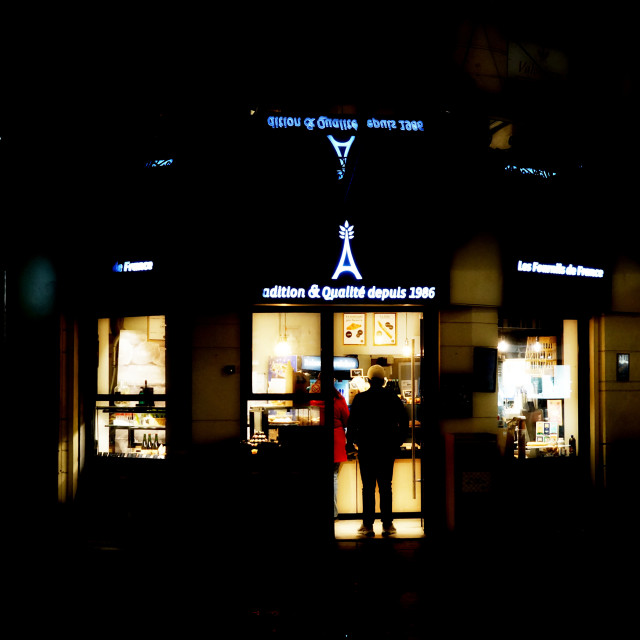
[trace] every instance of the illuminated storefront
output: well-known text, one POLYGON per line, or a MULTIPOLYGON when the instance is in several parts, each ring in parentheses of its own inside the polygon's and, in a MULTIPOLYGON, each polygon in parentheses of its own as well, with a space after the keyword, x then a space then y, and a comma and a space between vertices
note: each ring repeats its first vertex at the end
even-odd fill
POLYGON ((589 442, 588 424, 589 388, 580 383, 580 373, 587 363, 584 357, 589 353, 588 324, 593 314, 607 309, 610 304, 611 286, 610 267, 605 256, 586 256, 583 263, 579 251, 572 251, 570 247, 560 247, 554 252, 558 259, 552 260, 540 256, 541 250, 517 248, 505 251, 504 275, 505 281, 505 302, 500 323, 499 362, 499 405, 501 418, 515 426, 518 419, 526 419, 526 443, 521 443, 521 455, 526 451, 527 457, 577 455, 582 440, 589 442), (526 260, 518 256, 518 252, 528 254, 526 260))
POLYGON ((166 454, 166 353, 165 316, 98 318, 98 398, 96 406, 95 435, 97 454, 130 457, 146 457, 163 460, 166 454))
MULTIPOLYGON (((487 507, 520 469, 550 479, 548 462, 573 470, 577 459, 588 460, 590 447, 588 355, 590 318, 606 310, 611 290, 611 265, 576 249, 576 242, 542 243, 521 235, 517 216, 501 231, 486 234, 454 213, 475 203, 475 191, 459 188, 445 200, 437 198, 461 177, 457 172, 438 182, 447 169, 435 162, 423 119, 401 119, 390 116, 258 114, 250 127, 253 142, 246 210, 260 212, 248 222, 242 214, 224 216, 210 234, 201 234, 180 250, 105 256, 102 268, 109 285, 95 309, 98 344, 95 414, 90 448, 104 464, 117 459, 135 466, 144 458, 165 466, 177 453, 233 449, 227 460, 229 490, 242 493, 233 503, 248 520, 256 513, 303 514, 332 535, 356 535, 340 528, 361 518, 362 502, 357 456, 342 462, 335 476, 330 425, 334 387, 350 405, 355 395, 367 388, 366 372, 373 363, 384 367, 388 387, 402 399, 412 428, 397 456, 394 483, 394 510, 398 519, 419 522, 410 535, 422 536, 426 530, 475 526, 487 507), (245 506, 251 490, 261 497, 245 506)), ((517 173, 518 181, 541 176, 517 173)))
MULTIPOLYGON (((423 446, 437 430, 436 420, 438 363, 437 328, 438 296, 442 277, 435 269, 426 280, 410 269, 397 269, 385 264, 383 270, 362 258, 366 224, 356 225, 347 220, 333 227, 337 239, 334 266, 328 260, 324 268, 313 268, 293 286, 277 276, 278 266, 264 276, 272 279, 267 286, 256 288, 256 304, 251 313, 251 377, 247 377, 246 454, 280 468, 282 473, 304 467, 304 478, 327 479, 327 483, 300 499, 304 508, 316 513, 329 497, 328 480, 334 475, 334 501, 335 535, 354 537, 362 515, 362 489, 358 459, 355 455, 334 464, 333 429, 327 427, 333 419, 333 393, 340 393, 349 408, 355 395, 369 388, 367 370, 376 363, 384 367, 387 388, 402 399, 410 426, 409 435, 397 452, 393 478, 395 523, 402 533, 421 536, 424 530, 423 493, 434 489, 423 484, 423 446)), ((392 235, 386 236, 390 244, 397 242, 392 235)), ((427 457, 435 455, 430 448, 427 457)))
POLYGON ((166 276, 164 257, 158 251, 151 257, 147 251, 143 257, 132 256, 114 257, 108 253, 99 255, 95 263, 99 271, 92 313, 97 339, 95 367, 96 373, 94 396, 95 400, 89 450, 98 458, 165 461, 169 444, 167 420, 167 317, 172 308, 172 295, 166 276))

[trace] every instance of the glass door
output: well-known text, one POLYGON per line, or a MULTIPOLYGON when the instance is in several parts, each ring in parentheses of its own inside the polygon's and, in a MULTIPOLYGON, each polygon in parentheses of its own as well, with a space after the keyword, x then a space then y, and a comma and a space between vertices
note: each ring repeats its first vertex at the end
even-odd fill
MULTIPOLYGON (((422 313, 418 311, 354 311, 334 314, 333 330, 334 336, 334 370, 335 386, 344 397, 350 410, 354 397, 369 388, 368 369, 374 365, 380 365, 384 371, 386 388, 400 398, 403 404, 409 426, 407 437, 397 452, 392 477, 394 524, 397 530, 396 537, 421 537, 424 533, 424 523, 422 515, 422 399, 421 372, 423 351, 422 328, 422 313)), ((362 521, 363 502, 360 466, 357 453, 349 452, 346 459, 336 464, 336 498, 337 516, 334 524, 336 539, 357 537, 357 531, 362 521)), ((378 535, 382 531, 379 512, 379 492, 376 490, 376 522, 373 530, 378 535)))
MULTIPOLYGON (((250 391, 247 397, 245 453, 260 482, 255 491, 262 497, 254 503, 267 505, 298 523, 307 516, 316 526, 324 526, 315 518, 324 518, 337 539, 355 538, 362 519, 362 483, 358 456, 345 447, 349 412, 354 396, 369 389, 368 370, 373 364, 384 368, 386 389, 400 398, 409 426, 405 440, 398 449, 394 464, 392 481, 394 522, 398 537, 420 537, 424 534, 423 509, 423 363, 422 312, 413 308, 407 311, 357 310, 311 312, 289 307, 273 307, 252 314, 252 350, 250 391), (277 477, 277 489, 271 491, 269 481, 277 477)), ((376 490, 376 510, 379 511, 379 494, 376 490)), ((381 531, 379 514, 375 526, 381 531)))

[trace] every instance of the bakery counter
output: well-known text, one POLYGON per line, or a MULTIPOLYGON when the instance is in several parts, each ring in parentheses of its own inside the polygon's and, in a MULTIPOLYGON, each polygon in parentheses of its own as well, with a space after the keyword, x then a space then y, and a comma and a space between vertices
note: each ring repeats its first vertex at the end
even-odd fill
MULTIPOLYGON (((393 513, 416 513, 421 512, 421 483, 417 481, 414 498, 414 483, 413 460, 405 458, 396 458, 392 482, 393 496, 393 513)), ((340 515, 354 515, 362 513, 362 484, 360 476, 358 458, 341 463, 338 475, 338 486, 337 497, 338 511, 340 515)), ((418 480, 421 476, 421 459, 415 459, 415 476, 418 480)), ((376 490, 376 511, 379 511, 379 496, 376 490)))

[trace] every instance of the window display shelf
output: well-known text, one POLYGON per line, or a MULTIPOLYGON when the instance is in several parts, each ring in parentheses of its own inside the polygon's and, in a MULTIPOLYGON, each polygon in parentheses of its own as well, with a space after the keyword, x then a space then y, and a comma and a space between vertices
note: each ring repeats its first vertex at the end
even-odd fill
POLYGON ((141 400, 140 396, 133 395, 117 396, 98 396, 95 408, 97 429, 96 454, 102 456, 115 457, 164 459, 166 452, 166 406, 155 406, 160 402, 164 404, 165 395, 153 397, 154 404, 133 404, 141 400), (113 402, 130 403, 134 406, 122 406, 113 402), (110 404, 100 405, 102 401, 110 404))
POLYGON ((108 426, 113 429, 113 428, 122 429, 145 430, 166 430, 166 425, 154 425, 136 424, 132 425, 128 424, 109 424, 108 426))
POLYGON ((165 316, 116 316, 98 318, 98 360, 94 414, 94 450, 97 455, 103 457, 134 458, 165 458, 169 430, 167 423, 165 324, 165 316))
POLYGON ((148 400, 153 403, 166 401, 166 394, 160 394, 148 396, 141 394, 99 394, 95 396, 97 402, 109 402, 111 406, 119 406, 114 403, 121 402, 136 402, 136 406, 147 408, 151 407, 164 409, 164 407, 159 407, 153 404, 139 404, 148 400))
POLYGON ((161 407, 145 405, 127 406, 115 406, 111 405, 107 406, 96 405, 96 410, 105 413, 151 413, 166 414, 166 407, 161 407))
POLYGON ((112 459, 116 458, 121 459, 152 460, 166 460, 166 454, 154 453, 132 452, 111 452, 107 451, 103 452, 96 452, 96 456, 100 458, 108 458, 112 459))

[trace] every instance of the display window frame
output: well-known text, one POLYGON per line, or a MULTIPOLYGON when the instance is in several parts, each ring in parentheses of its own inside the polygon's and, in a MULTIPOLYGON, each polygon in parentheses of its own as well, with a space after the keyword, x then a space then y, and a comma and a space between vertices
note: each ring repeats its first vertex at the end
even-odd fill
MULTIPOLYGON (((321 366, 323 371, 330 371, 333 376, 334 370, 333 354, 336 337, 334 327, 334 314, 343 314, 356 313, 363 316, 367 314, 392 314, 397 317, 398 313, 406 312, 419 312, 425 317, 432 317, 438 324, 437 313, 433 308, 418 304, 412 305, 402 305, 398 307, 374 305, 343 306, 339 305, 331 306, 269 304, 267 305, 253 305, 245 313, 245 325, 243 332, 252 348, 244 350, 241 382, 243 407, 248 401, 285 400, 311 400, 311 394, 299 390, 290 392, 278 393, 257 392, 253 391, 253 368, 252 364, 253 356, 253 314, 262 313, 274 314, 283 313, 292 314, 296 313, 311 314, 318 314, 320 318, 321 366)), ((380 345, 371 341, 372 346, 390 346, 398 348, 398 344, 380 345)), ((397 337, 393 342, 397 343, 397 337)))
MULTIPOLYGON (((253 313, 318 313, 320 317, 320 332, 322 372, 329 371, 334 375, 334 349, 343 343, 341 333, 344 327, 343 314, 370 314, 373 321, 374 314, 393 313, 397 320, 404 311, 420 313, 420 331, 422 337, 418 362, 423 363, 428 357, 433 366, 423 370, 431 408, 436 408, 438 383, 439 311, 428 305, 404 305, 392 306, 372 305, 326 306, 273 304, 252 306, 246 310, 244 334, 252 348, 243 350, 243 363, 241 381, 243 411, 248 410, 250 402, 283 401, 292 405, 305 406, 312 400, 321 400, 325 405, 324 423, 315 430, 323 439, 324 458, 328 479, 334 475, 328 472, 333 468, 333 430, 324 425, 333 425, 333 398, 331 385, 322 386, 320 395, 299 390, 289 393, 256 393, 253 389, 252 355, 253 351, 253 313)), ((428 508, 429 503, 441 488, 431 469, 439 468, 439 449, 434 446, 422 451, 428 451, 429 460, 423 463, 424 453, 419 460, 420 466, 418 472, 422 476, 413 482, 420 501, 419 511, 414 514, 424 532, 425 520, 436 516, 428 508)), ((253 445, 247 437, 247 456, 260 468, 270 467, 278 457, 267 454, 272 443, 267 440, 253 445)), ((429 424, 424 424, 422 436, 429 429, 428 438, 435 439, 438 429, 437 411, 429 411, 429 424)), ((369 364, 361 362, 357 370, 366 374, 369 364)), ((396 515, 402 519, 412 517, 408 511, 396 515)), ((370 347, 374 346, 373 337, 369 331, 368 342, 370 347)), ((362 514, 346 515, 355 522, 362 514)), ((401 350, 397 336, 393 348, 401 350)), ((249 415, 246 422, 250 426, 249 415)), ((411 454, 406 462, 411 462, 411 454)))
POLYGON ((333 357, 327 353, 327 349, 322 347, 327 340, 327 324, 326 317, 330 310, 316 307, 294 307, 287 305, 257 305, 249 310, 245 315, 245 326, 244 333, 247 337, 247 343, 251 345, 250 349, 244 350, 243 356, 244 362, 241 368, 241 389, 242 407, 247 408, 253 403, 281 403, 281 406, 289 406, 294 407, 309 406, 312 400, 324 400, 327 406, 326 420, 333 419, 333 411, 332 402, 326 402, 331 399, 330 389, 323 389, 320 394, 313 394, 298 387, 290 392, 284 391, 278 392, 254 391, 253 362, 254 314, 294 314, 298 313, 309 314, 318 314, 320 323, 320 354, 322 370, 333 372, 333 357))
POLYGON ((584 409, 589 390, 584 388, 584 357, 579 357, 584 340, 582 333, 583 319, 560 316, 531 319, 508 314, 509 318, 501 317, 499 322, 498 367, 496 384, 498 397, 498 413, 499 421, 498 438, 502 448, 512 442, 514 456, 522 460, 576 457, 578 452, 577 442, 587 441, 584 424, 584 409), (514 406, 507 407, 509 401, 516 402, 516 397, 506 389, 511 386, 529 390, 519 392, 518 400, 522 403, 522 412, 514 406), (504 380, 506 375, 518 376, 524 378, 518 383, 504 380), (507 372, 506 365, 514 362, 516 371, 507 372), (518 450, 517 440, 520 436, 526 440, 518 450), (509 358, 506 354, 518 352, 516 357, 509 358), (519 435, 517 418, 521 418, 519 435))
POLYGON ((166 460, 170 450, 170 428, 167 421, 167 397, 168 366, 166 334, 162 340, 159 334, 159 318, 163 318, 164 328, 167 322, 167 314, 120 313, 100 313, 94 320, 98 330, 98 352, 96 358, 97 372, 93 422, 91 440, 94 457, 99 458, 143 460, 166 460), (138 380, 124 388, 119 387, 119 378, 112 378, 119 369, 115 369, 114 345, 109 336, 114 321, 125 326, 126 320, 131 321, 136 328, 131 332, 141 335, 146 334, 145 340, 140 339, 136 346, 139 350, 148 347, 147 361, 139 355, 137 362, 148 364, 155 358, 162 364, 156 367, 156 376, 161 370, 163 375, 154 379, 146 378, 143 384, 137 384, 138 380), (162 378, 163 393, 156 393, 155 383, 162 378), (101 339, 108 342, 101 345, 101 339), (108 427, 108 439, 105 434, 108 427), (147 442, 148 435, 151 442, 147 442))

